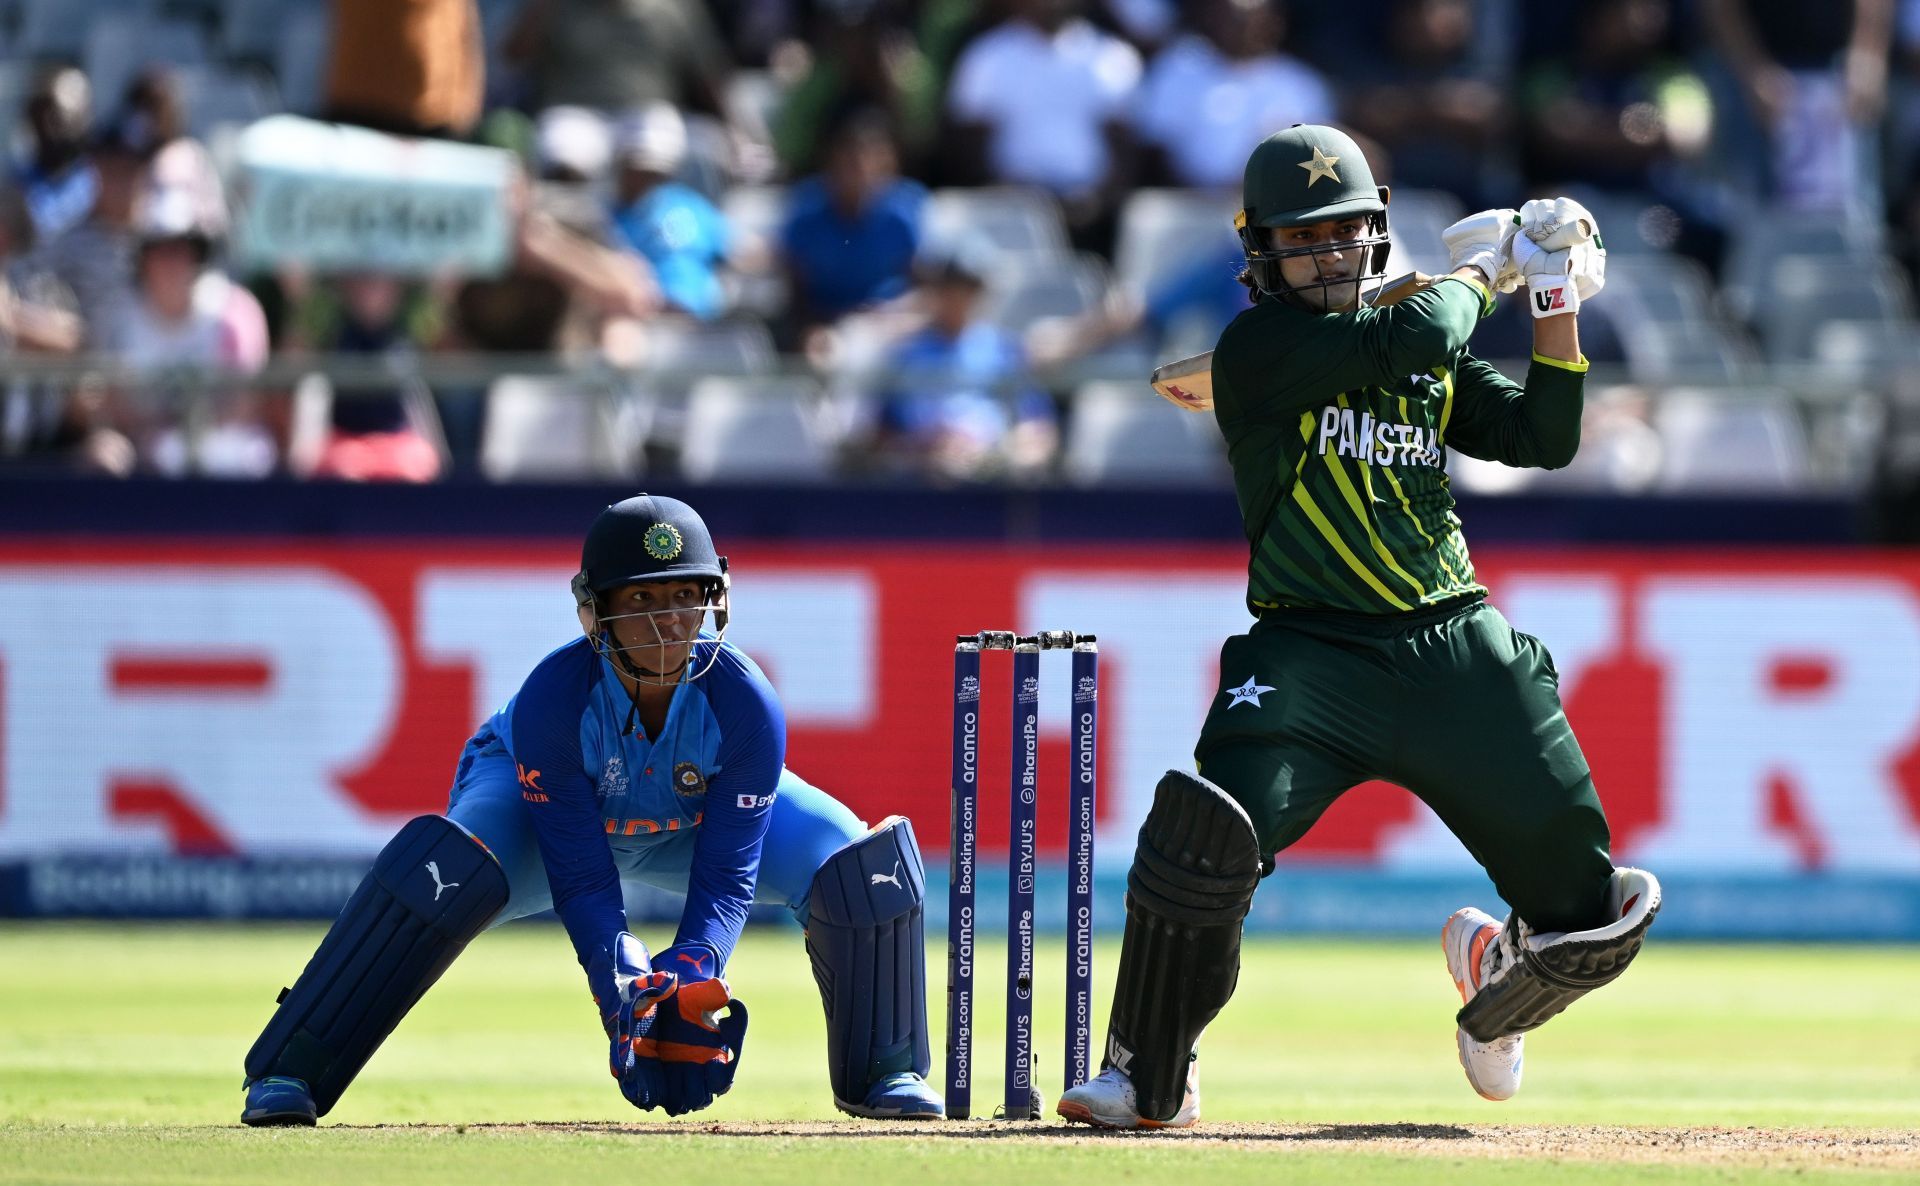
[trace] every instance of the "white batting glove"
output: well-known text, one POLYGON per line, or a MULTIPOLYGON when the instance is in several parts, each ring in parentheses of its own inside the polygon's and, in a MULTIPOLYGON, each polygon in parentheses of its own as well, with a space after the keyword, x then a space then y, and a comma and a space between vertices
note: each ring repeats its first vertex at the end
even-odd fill
POLYGON ((1449 271, 1471 266, 1478 268, 1487 277, 1489 287, 1496 288, 1513 274, 1508 245, 1520 228, 1515 210, 1506 208, 1485 210, 1457 221, 1442 232, 1442 241, 1449 254, 1449 271))
POLYGON ((1602 241, 1597 237, 1570 249, 1569 275, 1576 283, 1578 293, 1582 303, 1597 294, 1604 287, 1607 253, 1602 241))
MULTIPOLYGON (((1535 246, 1548 252, 1567 251, 1569 255, 1566 273, 1573 281, 1578 299, 1583 301, 1598 293, 1605 284, 1606 251, 1595 217, 1580 203, 1569 197, 1529 200, 1516 214, 1515 220, 1519 231, 1511 251, 1516 260, 1533 254, 1528 248, 1535 246), (1528 241, 1528 247, 1520 247, 1520 240, 1528 241)), ((1517 268, 1501 291, 1512 292, 1523 281, 1517 268)), ((1558 315, 1553 312, 1541 313, 1536 303, 1535 316, 1558 315)))
POLYGON ((1578 312, 1581 300, 1578 282, 1570 271, 1573 249, 1549 251, 1523 234, 1513 237, 1511 250, 1519 281, 1527 286, 1529 310, 1536 319, 1578 312))
POLYGON ((1562 197, 1529 200, 1516 212, 1520 230, 1535 242, 1554 250, 1568 248, 1581 241, 1599 238, 1599 229, 1596 218, 1580 203, 1570 198, 1562 197))

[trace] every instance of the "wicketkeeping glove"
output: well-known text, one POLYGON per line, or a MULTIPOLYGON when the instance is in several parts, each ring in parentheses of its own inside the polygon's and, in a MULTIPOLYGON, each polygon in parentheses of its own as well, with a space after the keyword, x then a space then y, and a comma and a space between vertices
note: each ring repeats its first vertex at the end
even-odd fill
POLYGON ((643 991, 649 1006, 637 1019, 631 1037, 623 1044, 617 1037, 612 1051, 612 1070, 626 1098, 642 1110, 660 1106, 670 1117, 703 1109, 732 1087, 749 1019, 745 1005, 732 997, 725 981, 717 978, 684 983, 665 970, 649 974, 643 991))
POLYGON ((1520 228, 1516 221, 1517 212, 1511 209, 1490 209, 1469 216, 1449 226, 1442 234, 1442 241, 1449 254, 1449 271, 1468 266, 1478 267, 1488 279, 1489 286, 1496 288, 1513 276, 1508 244, 1520 228))
POLYGON ((657 970, 673 973, 683 986, 694 981, 719 978, 721 970, 718 954, 703 942, 676 943, 660 952, 653 958, 653 965, 657 970))
POLYGON ((652 971, 650 956, 643 943, 630 933, 621 932, 610 947, 596 952, 588 961, 589 988, 600 1013, 603 1026, 610 1039, 622 1032, 632 1033, 636 1011, 644 1012, 647 1003, 640 998, 646 986, 635 982, 643 981, 652 971))

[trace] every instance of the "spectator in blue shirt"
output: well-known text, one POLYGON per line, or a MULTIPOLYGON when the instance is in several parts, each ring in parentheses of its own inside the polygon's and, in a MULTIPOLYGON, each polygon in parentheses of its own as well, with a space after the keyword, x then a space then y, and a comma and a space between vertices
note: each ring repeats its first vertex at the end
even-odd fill
POLYGON ((855 311, 902 296, 911 285, 913 263, 920 241, 924 187, 899 176, 898 150, 883 114, 863 108, 842 119, 830 137, 822 173, 797 183, 791 191, 789 212, 781 234, 781 246, 791 292, 790 318, 795 342, 855 311))
POLYGON ((731 248, 731 230, 723 215, 704 195, 673 177, 686 156, 687 132, 681 113, 670 104, 660 102, 635 112, 621 123, 618 146, 619 158, 614 223, 620 243, 644 257, 654 272, 664 300, 672 307, 703 321, 724 313, 725 295, 719 272, 731 248))
POLYGON ((99 178, 85 150, 92 119, 91 85, 83 71, 64 65, 45 74, 25 102, 25 122, 29 130, 30 156, 15 165, 15 181, 24 192, 38 238, 49 242, 84 220, 91 212, 99 192, 99 178))
POLYGON ((950 481, 1007 475, 1037 477, 1052 460, 1058 440, 1056 411, 1050 397, 1026 381, 1027 360, 1017 337, 978 314, 986 279, 979 253, 962 246, 929 253, 918 293, 926 308, 927 323, 893 347, 888 359, 889 388, 879 410, 878 443, 882 459, 950 481))

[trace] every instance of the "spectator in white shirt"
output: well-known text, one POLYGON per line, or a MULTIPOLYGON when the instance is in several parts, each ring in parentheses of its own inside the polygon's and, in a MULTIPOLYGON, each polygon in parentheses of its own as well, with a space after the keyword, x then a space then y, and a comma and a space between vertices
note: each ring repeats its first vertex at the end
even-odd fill
POLYGON ((267 359, 268 337, 264 313, 253 295, 210 264, 213 241, 197 219, 194 195, 178 189, 150 193, 137 223, 139 237, 135 269, 137 293, 108 339, 118 362, 142 373, 132 388, 119 394, 121 417, 141 450, 143 462, 163 473, 237 477, 260 477, 276 467, 280 449, 254 394, 243 385, 221 385, 208 396, 210 416, 191 434, 184 428, 185 411, 206 381, 222 372, 243 376, 258 371, 267 359))
POLYGON ((1310 65, 1280 51, 1286 27, 1285 11, 1279 0, 1199 0, 1192 31, 1178 38, 1153 58, 1137 97, 1134 119, 1141 140, 1153 150, 1148 175, 1175 185, 1197 188, 1226 188, 1240 185, 1248 153, 1268 134, 1296 123, 1323 124, 1336 121, 1335 99, 1324 77, 1310 65))
POLYGON ((1037 186, 1059 197, 1077 246, 1098 248, 1110 241, 1113 215, 1132 180, 1136 150, 1127 119, 1141 75, 1140 57, 1130 45, 1100 30, 1079 15, 1079 0, 1013 0, 1010 17, 977 38, 959 57, 947 96, 961 181, 1037 186))

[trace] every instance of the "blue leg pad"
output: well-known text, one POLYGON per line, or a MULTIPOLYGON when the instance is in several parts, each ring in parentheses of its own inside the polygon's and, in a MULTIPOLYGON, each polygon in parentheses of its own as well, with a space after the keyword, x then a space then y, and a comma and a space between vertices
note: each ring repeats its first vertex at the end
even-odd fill
POLYGON ((896 815, 831 855, 815 874, 809 897, 806 945, 826 1013, 830 1080, 837 1106, 863 1115, 871 1087, 906 1073, 924 1080, 931 1066, 927 1025, 923 913, 925 889, 922 859, 909 822, 896 815))
POLYGON ((294 985, 281 995, 279 1007, 245 1058, 251 1100, 255 1083, 272 1078, 297 1079, 310 1093, 316 1115, 325 1116, 383 1040, 471 940, 508 903, 509 885, 497 859, 471 833, 443 816, 421 816, 409 822, 382 851, 294 985))

